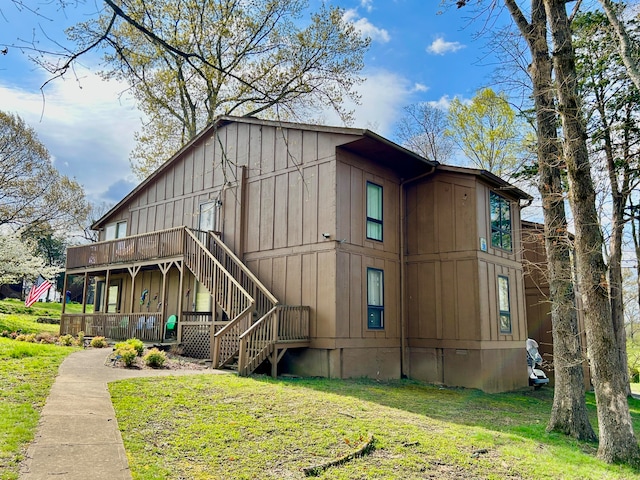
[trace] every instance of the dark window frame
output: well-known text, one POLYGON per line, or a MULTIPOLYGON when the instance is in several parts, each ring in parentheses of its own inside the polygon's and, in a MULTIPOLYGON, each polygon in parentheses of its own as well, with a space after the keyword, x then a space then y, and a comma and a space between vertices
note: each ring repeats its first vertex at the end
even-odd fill
POLYGON ((491 247, 498 248, 507 251, 512 252, 513 248, 513 225, 511 211, 511 202, 504 197, 493 191, 490 191, 489 202, 490 227, 491 247))
POLYGON ((365 200, 366 204, 366 239, 382 242, 384 237, 383 230, 383 187, 371 181, 366 181, 366 196, 365 200), (369 189, 370 185, 379 189, 379 212, 380 210, 379 218, 371 216, 371 213, 369 209, 369 189), (371 225, 379 228, 380 236, 370 236, 369 231, 369 226, 371 225))
POLYGON ((367 328, 370 330, 384 330, 384 325, 384 270, 368 266, 367 271, 367 328), (373 304, 369 303, 370 293, 373 287, 370 283, 370 272, 376 272, 380 274, 380 290, 379 294, 380 298, 380 304, 373 304))
POLYGON ((512 334, 512 324, 510 290, 509 276, 504 275, 498 275, 498 296, 499 328, 501 334, 512 334), (503 280, 506 284, 506 301, 507 310, 503 309, 502 301, 503 299, 501 295, 502 290, 500 284, 503 280))

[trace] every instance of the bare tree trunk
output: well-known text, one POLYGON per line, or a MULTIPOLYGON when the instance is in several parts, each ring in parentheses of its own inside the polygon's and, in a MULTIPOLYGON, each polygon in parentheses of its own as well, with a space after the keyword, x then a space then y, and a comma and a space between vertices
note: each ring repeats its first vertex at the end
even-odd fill
POLYGON ((584 440, 595 440, 596 436, 588 419, 584 393, 583 357, 578 326, 570 256, 570 242, 568 234, 561 175, 561 155, 557 135, 557 120, 552 82, 552 65, 547 42, 547 28, 546 15, 542 0, 531 0, 531 22, 527 22, 514 0, 504 0, 529 47, 532 60, 529 71, 532 81, 536 114, 539 180, 538 186, 543 205, 546 251, 548 260, 555 377, 554 400, 547 430, 560 432, 584 440))
POLYGON ((623 462, 637 464, 640 460, 640 452, 633 430, 621 368, 611 316, 611 310, 606 282, 606 268, 602 254, 603 241, 599 226, 595 203, 595 193, 591 175, 586 140, 586 133, 577 91, 577 83, 574 53, 565 0, 544 0, 554 48, 554 64, 559 108, 564 136, 564 149, 570 187, 570 200, 575 221, 575 246, 579 288, 584 304, 588 348, 597 405, 600 437, 598 457, 607 462, 623 462))
POLYGON ((619 40, 619 50, 626 69, 629 76, 638 89, 640 90, 640 70, 638 67, 637 61, 633 56, 631 41, 624 25, 618 18, 615 6, 611 0, 599 0, 619 40))

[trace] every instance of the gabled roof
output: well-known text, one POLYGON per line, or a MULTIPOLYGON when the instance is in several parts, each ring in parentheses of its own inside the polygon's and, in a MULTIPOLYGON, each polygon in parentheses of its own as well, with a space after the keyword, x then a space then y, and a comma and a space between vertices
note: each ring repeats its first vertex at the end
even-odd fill
POLYGON ((443 165, 425 158, 369 130, 347 127, 341 127, 285 122, 277 120, 264 120, 252 117, 219 116, 215 120, 159 167, 90 227, 95 230, 99 229, 114 213, 167 170, 177 158, 190 149, 203 138, 219 128, 232 123, 240 123, 336 134, 345 135, 345 143, 336 146, 337 148, 354 153, 383 165, 398 173, 402 179, 410 179, 433 169, 476 176, 481 178, 496 189, 506 191, 511 195, 519 199, 532 200, 531 196, 497 176, 485 170, 443 165))
POLYGON ((387 139, 369 130, 364 129, 295 123, 276 120, 264 120, 252 117, 219 116, 215 120, 159 167, 90 227, 95 230, 100 228, 110 216, 163 173, 178 158, 195 144, 215 130, 231 123, 239 123, 286 128, 343 135, 353 137, 361 137, 349 142, 345 137, 345 144, 338 146, 344 149, 388 165, 396 171, 401 164, 410 176, 415 171, 422 171, 426 168, 432 168, 437 165, 437 162, 430 161, 411 151, 394 143, 387 139))

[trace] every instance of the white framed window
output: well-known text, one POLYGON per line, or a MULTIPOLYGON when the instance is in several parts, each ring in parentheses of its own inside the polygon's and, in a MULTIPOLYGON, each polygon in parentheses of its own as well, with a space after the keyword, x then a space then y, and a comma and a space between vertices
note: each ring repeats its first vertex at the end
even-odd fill
POLYGON ((105 231, 105 240, 111 240, 126 237, 127 233, 127 221, 121 221, 119 222, 113 223, 106 226, 105 231))
POLYGON ((204 231, 217 231, 217 220, 220 202, 216 200, 217 201, 212 201, 201 204, 199 213, 200 215, 199 220, 199 224, 198 229, 204 231))
POLYGON ((367 268, 367 327, 370 329, 384 329, 384 274, 383 270, 372 268, 367 268))

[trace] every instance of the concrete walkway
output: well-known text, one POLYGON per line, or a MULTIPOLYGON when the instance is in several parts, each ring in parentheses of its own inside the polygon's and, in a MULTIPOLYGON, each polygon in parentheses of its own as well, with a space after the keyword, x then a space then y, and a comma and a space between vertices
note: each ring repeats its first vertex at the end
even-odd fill
POLYGON ((63 361, 42 412, 35 438, 28 449, 20 470, 20 480, 56 479, 65 480, 120 480, 131 479, 127 458, 106 383, 116 380, 139 377, 226 373, 210 369, 202 370, 131 370, 105 366, 105 360, 110 353, 111 349, 89 349, 73 353, 63 361))

